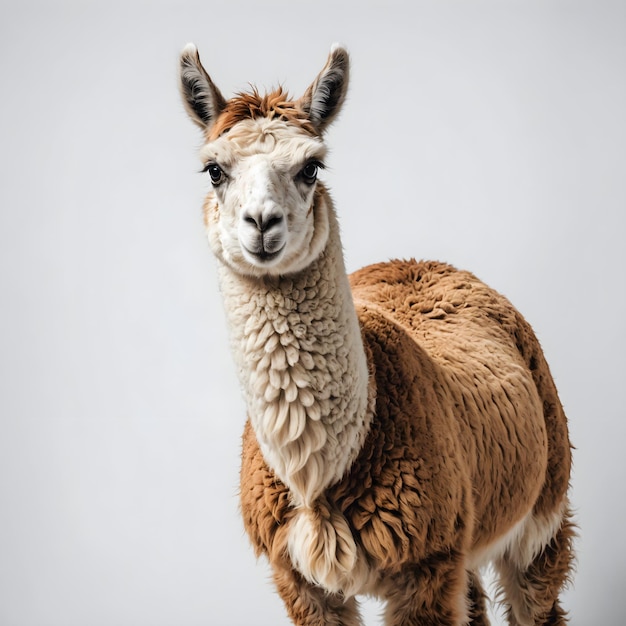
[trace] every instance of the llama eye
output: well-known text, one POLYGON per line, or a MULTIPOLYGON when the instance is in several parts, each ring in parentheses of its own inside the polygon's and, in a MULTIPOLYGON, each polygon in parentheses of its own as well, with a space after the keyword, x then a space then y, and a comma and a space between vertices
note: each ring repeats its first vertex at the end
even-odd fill
POLYGON ((308 162, 301 171, 300 175, 302 179, 306 184, 311 185, 315 183, 318 174, 319 164, 315 162, 308 162))
POLYGON ((208 172, 212 183, 215 187, 222 183, 225 177, 224 173, 220 166, 215 163, 210 163, 206 165, 203 171, 208 172))

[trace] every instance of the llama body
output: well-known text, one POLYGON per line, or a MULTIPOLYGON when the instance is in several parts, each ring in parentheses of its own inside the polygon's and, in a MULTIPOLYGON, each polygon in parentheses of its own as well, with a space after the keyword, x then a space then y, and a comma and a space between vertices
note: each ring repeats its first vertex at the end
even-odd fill
POLYGON ((570 573, 573 532, 567 498, 571 454, 566 420, 543 353, 529 325, 507 300, 470 274, 440 263, 397 261, 371 266, 346 277, 337 219, 330 197, 316 176, 326 156, 322 136, 341 108, 347 88, 348 56, 340 47, 332 50, 327 65, 301 99, 292 102, 280 90, 264 97, 255 92, 225 100, 202 67, 192 45, 181 56, 181 86, 188 111, 207 139, 200 153, 213 186, 204 206, 209 242, 219 261, 220 283, 231 332, 232 347, 249 413, 242 448, 241 505, 245 527, 258 554, 266 554, 273 568, 276 586, 294 623, 311 626, 360 624, 356 594, 371 594, 387 600, 386 624, 488 624, 478 568, 492 561, 496 565, 511 624, 565 624, 557 598, 570 573))

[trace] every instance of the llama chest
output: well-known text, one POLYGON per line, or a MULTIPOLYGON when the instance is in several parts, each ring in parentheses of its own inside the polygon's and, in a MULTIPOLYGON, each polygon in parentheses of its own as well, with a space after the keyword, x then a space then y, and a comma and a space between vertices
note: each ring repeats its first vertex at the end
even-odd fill
MULTIPOLYGON (((309 506, 327 486, 339 480, 353 460, 366 434, 371 416, 367 366, 355 313, 351 306, 347 280, 343 281, 347 296, 342 291, 342 280, 329 280, 328 273, 320 270, 297 278, 282 278, 249 283, 228 280, 228 275, 222 282, 232 334, 233 352, 246 399, 249 417, 265 460, 281 481, 289 487, 294 504, 309 506)), ((323 265, 328 259, 321 258, 319 263, 323 265)))
POLYGON ((446 417, 436 417, 424 410, 424 403, 435 402, 411 376, 406 377, 400 364, 406 363, 412 343, 405 336, 394 337, 393 348, 373 339, 386 336, 367 324, 365 334, 375 367, 375 382, 379 390, 375 413, 369 432, 348 472, 309 507, 291 508, 292 498, 286 486, 282 492, 273 485, 269 492, 263 490, 262 484, 270 484, 269 471, 251 428, 247 429, 242 470, 242 506, 251 536, 261 550, 271 554, 276 545, 286 546, 292 562, 306 578, 331 590, 355 590, 367 587, 372 571, 393 571, 407 562, 415 562, 462 539, 471 523, 468 471, 462 462, 455 423, 446 417), (249 475, 255 475, 258 485, 251 490, 249 475), (257 493, 257 498, 244 497, 244 489, 247 494, 257 493))

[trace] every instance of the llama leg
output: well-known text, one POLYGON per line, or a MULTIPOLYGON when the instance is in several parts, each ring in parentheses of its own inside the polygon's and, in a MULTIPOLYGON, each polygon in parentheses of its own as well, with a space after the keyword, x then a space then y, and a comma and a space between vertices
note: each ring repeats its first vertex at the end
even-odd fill
POLYGON ((486 601, 486 597, 479 574, 475 572, 469 572, 468 596, 469 602, 469 620, 468 624, 471 626, 489 626, 489 620, 487 614, 486 601))
POLYGON ((405 568, 400 574, 390 577, 386 589, 387 606, 385 613, 385 626, 458 626, 468 623, 468 577, 461 555, 453 552, 432 557, 414 566, 405 568))
POLYGON ((295 625, 300 626, 362 626, 357 600, 353 597, 347 599, 342 595, 329 593, 320 587, 312 585, 297 572, 287 566, 274 566, 274 579, 279 594, 285 603, 289 616, 295 625))
POLYGON ((500 577, 500 583, 507 606, 507 616, 511 626, 564 626, 567 622, 566 613, 561 607, 558 600, 559 594, 569 580, 574 558, 572 542, 576 534, 570 515, 567 510, 554 535, 528 563, 520 562, 520 555, 511 550, 495 565, 500 577))

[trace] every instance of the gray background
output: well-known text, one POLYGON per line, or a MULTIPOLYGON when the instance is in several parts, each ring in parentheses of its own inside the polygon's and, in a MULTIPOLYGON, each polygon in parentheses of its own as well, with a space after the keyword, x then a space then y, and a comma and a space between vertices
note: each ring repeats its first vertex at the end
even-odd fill
MULTIPOLYGON (((572 496, 582 528, 575 588, 565 596, 576 625, 619 624, 626 614, 625 453, 624 383, 626 151, 626 12, 624 2, 545 0, 474 2, 214 2, 4 2, 0 3, 0 624, 5 625, 286 625, 287 621, 263 561, 256 563, 237 512, 238 455, 244 408, 229 353, 214 264, 204 238, 200 206, 208 181, 198 173, 199 134, 185 115, 176 89, 177 55, 186 42, 194 40, 210 73, 226 95, 253 82, 264 88, 283 83, 298 97, 323 65, 331 42, 345 42, 353 56, 352 87, 342 117, 328 135, 332 151, 324 178, 332 188, 341 219, 348 269, 395 256, 442 259, 471 270, 504 293, 523 311, 540 336, 569 416, 576 451, 572 496)), ((368 624, 376 624, 379 606, 367 605, 368 624)))

